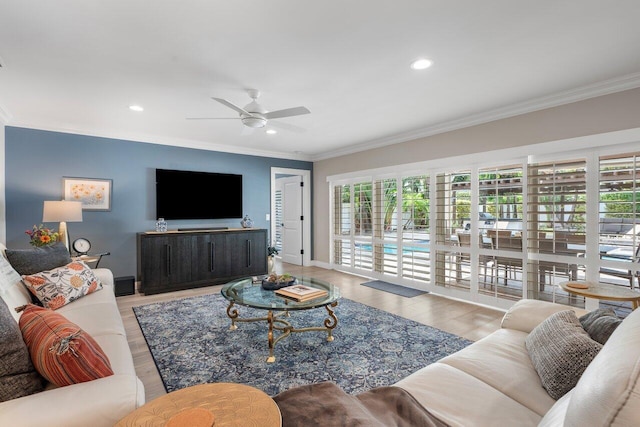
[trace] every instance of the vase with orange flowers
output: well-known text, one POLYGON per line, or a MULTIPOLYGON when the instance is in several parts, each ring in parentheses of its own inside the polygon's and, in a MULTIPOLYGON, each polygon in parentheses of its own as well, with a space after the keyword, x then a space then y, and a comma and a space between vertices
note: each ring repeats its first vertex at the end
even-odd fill
POLYGON ((31 230, 26 230, 25 232, 30 238, 30 244, 37 247, 41 247, 51 245, 59 240, 59 233, 52 229, 44 227, 42 223, 38 226, 34 225, 31 230))

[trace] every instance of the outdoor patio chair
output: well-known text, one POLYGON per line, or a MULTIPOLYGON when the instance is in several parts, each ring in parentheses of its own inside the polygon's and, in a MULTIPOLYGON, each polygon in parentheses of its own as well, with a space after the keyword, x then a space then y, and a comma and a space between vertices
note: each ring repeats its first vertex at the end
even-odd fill
MULTIPOLYGON (((636 271, 615 268, 611 268, 601 267, 599 273, 607 275, 627 279, 629 282, 629 284, 632 291, 634 287, 635 278, 639 276, 640 272, 636 271)), ((640 259, 640 243, 636 248, 634 256, 630 259, 627 257, 620 257, 620 259, 627 260, 633 262, 638 262, 640 259)), ((616 255, 606 254, 606 257, 611 258, 616 258, 616 255)), ((640 287, 640 281, 639 284, 640 287)))

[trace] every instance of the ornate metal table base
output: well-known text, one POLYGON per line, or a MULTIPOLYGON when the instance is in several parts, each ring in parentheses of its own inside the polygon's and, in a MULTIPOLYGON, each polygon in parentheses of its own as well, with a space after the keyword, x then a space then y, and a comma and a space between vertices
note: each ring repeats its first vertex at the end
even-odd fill
POLYGON ((338 300, 325 306, 329 316, 324 321, 324 326, 309 327, 301 328, 295 328, 287 321, 281 317, 290 317, 290 312, 285 310, 274 313, 274 310, 268 310, 266 317, 249 318, 243 319, 239 318, 239 313, 232 300, 226 310, 228 316, 231 320, 230 331, 237 329, 237 322, 252 322, 267 321, 268 325, 268 333, 269 355, 266 361, 269 363, 275 362, 274 347, 281 340, 294 333, 313 331, 327 331, 327 341, 332 342, 334 339, 332 332, 338 324, 338 320, 333 310, 338 304, 338 300), (283 332, 279 336, 275 337, 274 330, 283 332))

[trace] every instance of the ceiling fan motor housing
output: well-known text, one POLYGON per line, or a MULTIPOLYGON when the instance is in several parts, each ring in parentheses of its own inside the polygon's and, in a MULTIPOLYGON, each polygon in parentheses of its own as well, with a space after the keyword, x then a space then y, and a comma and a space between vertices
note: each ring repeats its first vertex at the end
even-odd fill
POLYGON ((268 120, 263 116, 268 112, 265 108, 258 104, 256 100, 257 96, 259 96, 259 92, 255 91, 258 93, 254 93, 252 97, 253 101, 243 107, 245 111, 252 115, 241 114, 241 119, 244 125, 254 128, 261 128, 265 126, 268 120))
POLYGON ((265 126, 267 122, 267 119, 263 117, 261 113, 252 113, 252 116, 245 115, 241 115, 241 120, 244 125, 253 128, 261 128, 265 126))

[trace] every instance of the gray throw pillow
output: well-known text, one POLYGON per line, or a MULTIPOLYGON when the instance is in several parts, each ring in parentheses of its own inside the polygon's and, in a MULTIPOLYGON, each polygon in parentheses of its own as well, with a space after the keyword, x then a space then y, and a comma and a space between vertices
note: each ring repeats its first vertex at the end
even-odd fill
POLYGON ((0 402, 6 401, 39 392, 44 389, 44 380, 35 369, 31 361, 28 349, 23 339, 21 332, 17 323, 10 312, 5 302, 0 297, 0 402))
POLYGON ((68 264, 72 261, 68 250, 64 244, 60 242, 50 246, 44 247, 37 247, 29 249, 5 249, 7 259, 16 271, 21 275, 29 275, 56 268, 68 264))
POLYGON ((525 339, 525 344, 533 365, 547 393, 554 399, 559 399, 576 385, 582 374, 603 346, 591 338, 581 325, 574 311, 567 310, 554 314, 538 325, 525 339))
POLYGON ((618 318, 613 309, 609 308, 597 309, 580 317, 579 320, 582 326, 592 339, 604 345, 614 331, 622 321, 622 320, 618 318))

